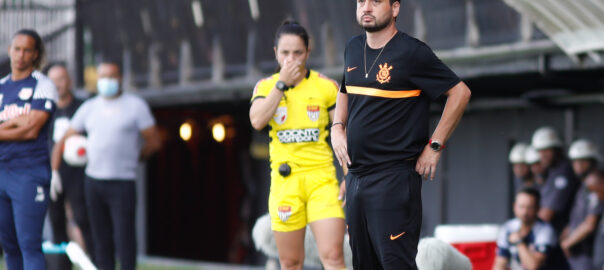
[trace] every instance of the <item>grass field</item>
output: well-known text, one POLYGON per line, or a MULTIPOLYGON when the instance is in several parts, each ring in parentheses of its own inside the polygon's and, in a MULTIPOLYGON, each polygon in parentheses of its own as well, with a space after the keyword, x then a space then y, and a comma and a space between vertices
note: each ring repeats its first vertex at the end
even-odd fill
MULTIPOLYGON (((163 264, 159 265, 145 264, 144 263, 137 266, 137 270, 212 270, 217 268, 209 267, 179 266, 170 266, 163 264)), ((0 270, 6 270, 6 268, 5 263, 3 258, 0 258, 0 270)), ((73 269, 77 269, 75 266, 73 269)))
MULTIPOLYGON (((144 265, 140 265, 136 267, 139 270, 196 270, 205 269, 203 268, 183 267, 172 267, 160 266, 144 265)), ((1 264, 0 266, 0 270, 6 270, 6 267, 3 260, 0 260, 1 264)), ((73 269, 77 269, 75 266, 73 269)))

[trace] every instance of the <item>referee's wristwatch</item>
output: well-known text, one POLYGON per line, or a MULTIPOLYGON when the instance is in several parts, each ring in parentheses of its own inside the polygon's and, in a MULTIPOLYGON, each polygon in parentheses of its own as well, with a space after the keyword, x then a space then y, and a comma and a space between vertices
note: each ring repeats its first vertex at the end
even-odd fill
POLYGON ((279 81, 276 82, 275 86, 278 90, 282 91, 286 91, 290 89, 291 88, 293 88, 289 86, 284 82, 279 80, 279 81))
POLYGON ((438 140, 434 140, 430 139, 428 144, 433 151, 438 152, 445 148, 444 144, 443 144, 439 141, 438 140))

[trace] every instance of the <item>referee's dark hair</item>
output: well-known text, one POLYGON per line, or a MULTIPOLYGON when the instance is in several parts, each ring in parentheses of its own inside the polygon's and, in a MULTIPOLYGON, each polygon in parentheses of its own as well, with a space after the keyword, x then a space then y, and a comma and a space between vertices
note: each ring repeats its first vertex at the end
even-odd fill
POLYGON ((286 20, 279 28, 276 33, 275 36, 274 46, 276 47, 278 46, 278 42, 280 38, 283 34, 291 34, 299 36, 303 41, 307 49, 308 49, 309 45, 309 36, 305 28, 298 23, 298 22, 290 20, 286 20))
POLYGON ((400 0, 390 0, 390 2, 391 6, 394 2, 399 2, 400 4, 400 0))
POLYGON ((44 45, 40 36, 35 30, 29 29, 21 29, 13 35, 13 38, 17 36, 18 35, 26 35, 34 39, 35 43, 35 49, 38 53, 38 57, 37 58, 33 60, 33 65, 35 69, 40 69, 45 58, 46 51, 44 45))
POLYGON ((536 206, 537 210, 540 206, 540 202, 541 198, 540 192, 534 188, 528 187, 522 189, 516 194, 526 194, 533 197, 535 199, 536 203, 536 206))

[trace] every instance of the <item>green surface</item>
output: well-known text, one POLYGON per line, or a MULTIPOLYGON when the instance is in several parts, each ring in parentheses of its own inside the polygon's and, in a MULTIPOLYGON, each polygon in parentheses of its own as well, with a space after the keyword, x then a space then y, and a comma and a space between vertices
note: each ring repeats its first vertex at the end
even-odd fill
MULTIPOLYGON (((137 270, 203 270, 203 268, 189 267, 180 267, 160 266, 156 266, 145 264, 140 264, 137 266, 137 270)), ((5 263, 3 258, 0 258, 0 270, 6 270, 6 268, 5 263)), ((75 266, 73 269, 77 269, 75 266)))

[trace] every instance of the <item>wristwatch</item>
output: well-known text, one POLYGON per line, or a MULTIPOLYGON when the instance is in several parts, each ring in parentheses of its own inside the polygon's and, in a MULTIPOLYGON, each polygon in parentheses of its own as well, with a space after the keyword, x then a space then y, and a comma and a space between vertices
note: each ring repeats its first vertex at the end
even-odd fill
POLYGON ((512 242, 508 240, 509 245, 513 246, 517 246, 520 242, 521 244, 521 240, 514 242, 512 242))
POLYGON ((281 81, 277 81, 275 85, 276 88, 281 91, 286 91, 290 89, 291 87, 285 84, 285 82, 281 81))
POLYGON ((443 144, 439 141, 438 140, 434 140, 430 139, 428 144, 433 151, 438 152, 445 148, 443 144))

